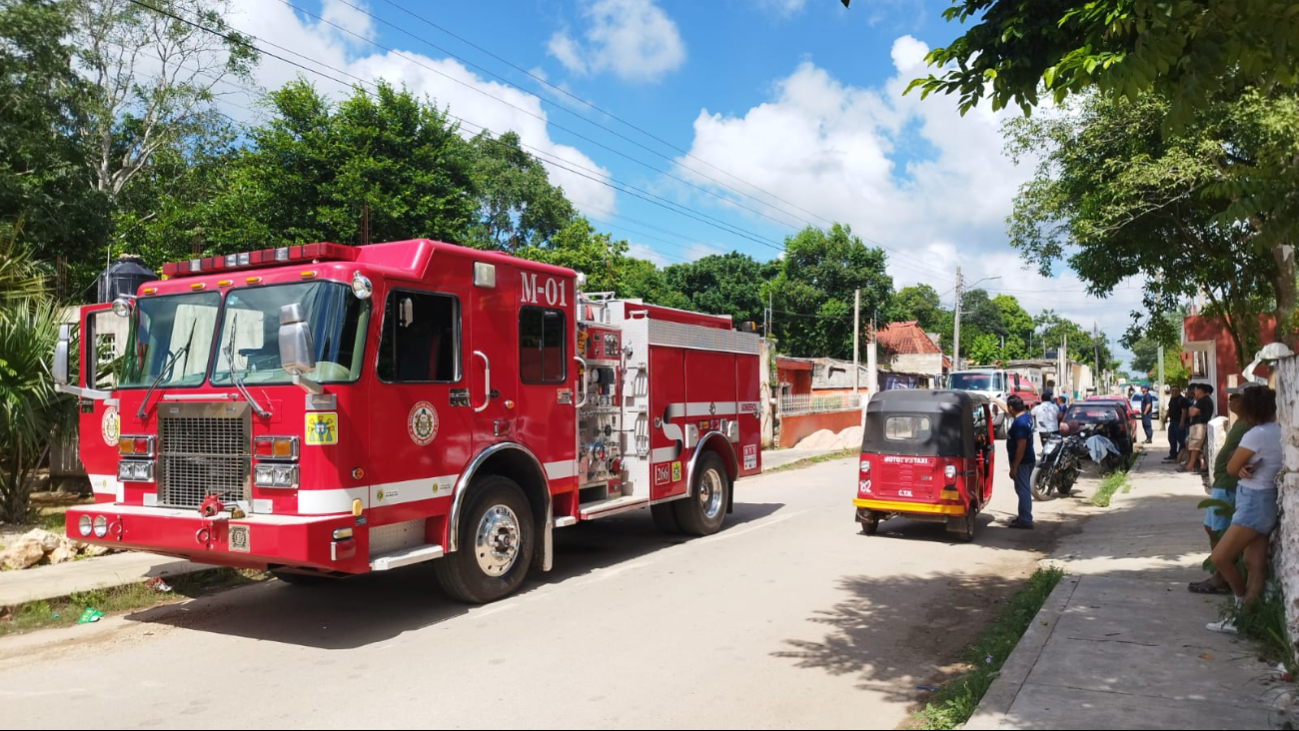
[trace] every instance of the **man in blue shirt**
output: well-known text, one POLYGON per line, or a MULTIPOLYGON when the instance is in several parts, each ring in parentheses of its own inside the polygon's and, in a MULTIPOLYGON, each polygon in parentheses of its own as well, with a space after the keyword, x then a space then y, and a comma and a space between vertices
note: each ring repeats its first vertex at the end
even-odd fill
POLYGON ((1152 421, 1154 413, 1155 396, 1151 394, 1149 386, 1143 386, 1140 402, 1143 427, 1146 434, 1146 444, 1151 444, 1153 439, 1153 428, 1152 421))
POLYGON ((1007 401, 1007 405, 1015 419, 1009 428, 1007 444, 1010 464, 1010 471, 1018 498, 1018 516, 1011 521, 1009 527, 1019 529, 1033 529, 1031 481, 1033 469, 1036 462, 1033 444, 1034 425, 1030 414, 1019 396, 1011 396, 1007 401))

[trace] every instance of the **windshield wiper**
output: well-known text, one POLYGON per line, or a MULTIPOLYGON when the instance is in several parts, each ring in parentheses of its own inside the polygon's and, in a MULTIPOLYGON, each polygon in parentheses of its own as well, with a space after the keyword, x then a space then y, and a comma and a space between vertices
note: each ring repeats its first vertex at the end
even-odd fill
POLYGON ((231 380, 239 392, 248 402, 258 416, 264 418, 270 416, 270 412, 262 408, 249 391, 243 382, 240 370, 236 368, 235 356, 236 352, 237 328, 237 313, 232 317, 232 329, 230 341, 227 350, 227 354, 229 362, 229 372, 231 380))
POLYGON ((182 355, 186 355, 186 364, 188 364, 187 354, 191 348, 195 331, 197 320, 193 320, 185 346, 171 355, 149 387, 137 412, 137 418, 144 420, 146 416, 146 407, 152 393, 164 378, 170 379, 170 375, 173 371, 177 361, 182 355))

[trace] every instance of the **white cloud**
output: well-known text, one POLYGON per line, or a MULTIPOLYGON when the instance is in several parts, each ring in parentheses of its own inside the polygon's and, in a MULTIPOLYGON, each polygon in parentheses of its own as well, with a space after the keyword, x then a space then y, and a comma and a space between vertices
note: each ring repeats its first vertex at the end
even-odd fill
MULTIPOLYGON (((1089 327, 1094 320, 1116 340, 1130 321, 1129 311, 1140 304, 1140 287, 1118 290, 1107 302, 1086 297, 1082 283, 1070 272, 1048 280, 1026 270, 1016 251, 1008 246, 1004 224, 1019 186, 1032 176, 1035 160, 1016 166, 1004 153, 1000 125, 1012 112, 992 113, 985 104, 961 116, 952 97, 936 96, 921 102, 918 93, 901 96, 910 80, 922 74, 927 46, 909 35, 896 39, 891 52, 897 73, 878 88, 845 85, 809 61, 775 84, 771 99, 737 115, 711 114, 705 108, 695 120, 691 154, 731 173, 723 182, 773 204, 758 188, 827 219, 850 223, 856 233, 889 249, 890 270, 899 286, 925 281, 942 293, 954 287, 956 266, 962 266, 967 282, 1001 274, 1001 280, 984 284, 988 290, 1014 294, 1031 313, 1050 308, 1070 314, 1089 327)), ((682 173, 701 185, 714 185, 696 171, 717 174, 684 157, 677 159, 682 173)), ((765 212, 785 219, 792 215, 820 226, 825 222, 778 203, 765 212)))
POLYGON ((350 33, 333 29, 340 40, 350 45, 359 45, 377 37, 372 17, 366 13, 368 6, 363 0, 323 0, 320 14, 324 21, 340 26, 350 33))
MULTIPOLYGON (((370 44, 359 45, 346 41, 336 28, 298 16, 285 5, 254 0, 235 0, 231 23, 233 27, 290 50, 284 51, 260 42, 256 45, 339 80, 331 80, 265 55, 256 70, 256 83, 264 89, 275 89, 300 76, 336 100, 351 94, 350 84, 374 89, 355 77, 371 82, 383 79, 431 98, 436 104, 470 123, 461 127, 465 138, 478 133, 480 124, 499 134, 513 129, 525 143, 573 168, 586 168, 578 174, 547 164, 552 182, 563 187, 569 198, 603 210, 616 210, 614 190, 598 181, 609 179, 608 172, 578 149, 552 141, 547 128, 547 115, 537 97, 502 84, 484 80, 454 60, 433 58, 411 51, 384 52, 370 44), (318 62, 307 61, 292 53, 296 52, 318 62)), ((362 35, 369 18, 344 5, 331 20, 362 35)), ((326 17, 339 0, 327 0, 322 17, 326 17)), ((231 109, 231 116, 249 116, 241 110, 231 109)))
POLYGON ((686 49, 676 24, 653 0, 587 0, 583 8, 583 15, 589 24, 584 33, 584 40, 575 39, 565 30, 553 35, 547 44, 548 52, 572 72, 584 75, 610 72, 625 80, 639 82, 656 81, 685 63, 686 49))

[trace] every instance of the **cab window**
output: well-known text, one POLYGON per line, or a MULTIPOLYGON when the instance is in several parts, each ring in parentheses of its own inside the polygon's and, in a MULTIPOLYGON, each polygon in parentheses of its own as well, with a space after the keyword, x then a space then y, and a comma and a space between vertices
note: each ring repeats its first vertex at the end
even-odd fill
POLYGON ((567 326, 565 313, 561 310, 536 307, 522 307, 519 314, 519 369, 521 381, 528 384, 564 383, 566 379, 566 359, 567 326))
POLYGON ((906 441, 927 442, 932 432, 932 427, 930 418, 926 416, 910 415, 892 415, 885 420, 885 438, 890 441, 906 441))
POLYGON ((377 366, 379 379, 391 383, 431 382, 445 383, 458 381, 460 376, 460 310, 458 298, 449 295, 397 290, 390 293, 386 301, 377 366))

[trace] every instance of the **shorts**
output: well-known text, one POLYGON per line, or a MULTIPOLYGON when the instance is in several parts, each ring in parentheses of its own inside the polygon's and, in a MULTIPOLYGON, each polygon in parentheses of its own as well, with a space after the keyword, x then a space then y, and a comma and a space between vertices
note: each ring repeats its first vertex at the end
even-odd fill
MULTIPOLYGON (((1204 524, 1210 530, 1216 532, 1225 531, 1232 522, 1232 518, 1221 514, 1218 507, 1211 507, 1206 509, 1204 524)), ((1214 487, 1211 491, 1211 499, 1222 501, 1236 507, 1236 491, 1229 491, 1225 489, 1214 487)))
POLYGON ((1193 451, 1202 451, 1205 445, 1207 438, 1207 425, 1201 424, 1194 424, 1190 426, 1189 434, 1186 443, 1186 449, 1193 451))
POLYGON ((1232 525, 1242 526, 1264 535, 1269 534, 1278 522, 1278 488, 1258 489, 1238 487, 1235 512, 1232 519, 1232 525))

